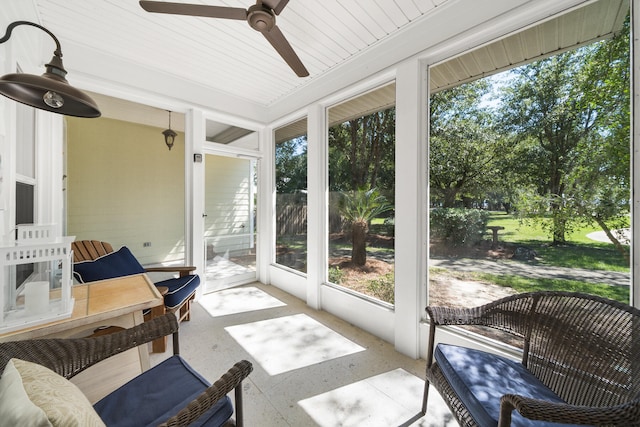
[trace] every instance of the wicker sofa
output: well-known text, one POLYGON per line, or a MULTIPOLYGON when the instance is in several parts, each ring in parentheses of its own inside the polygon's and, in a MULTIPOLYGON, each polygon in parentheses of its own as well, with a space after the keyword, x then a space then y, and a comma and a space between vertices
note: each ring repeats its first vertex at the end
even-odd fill
POLYGON ((198 425, 217 426, 242 426, 242 382, 253 369, 249 361, 239 361, 220 377, 212 386, 179 356, 178 323, 175 314, 168 313, 137 326, 114 333, 86 338, 38 339, 0 343, 0 408, 0 424, 15 425, 77 425, 81 426, 106 425, 145 426, 149 425, 176 426, 198 425), (136 377, 91 406, 80 390, 66 380, 105 359, 172 333, 174 355, 136 377), (30 411, 30 403, 42 410, 51 424, 23 420, 21 413, 9 415, 17 417, 8 422, 6 413, 13 410, 15 396, 26 391, 28 400, 23 407, 30 411), (2 382, 15 369, 14 363, 22 377, 20 385, 25 391, 13 389, 3 390, 2 382), (232 417, 234 408, 228 394, 235 389, 235 422, 232 417))
POLYGON ((561 424, 590 425, 640 426, 640 310, 618 302, 584 294, 564 292, 536 292, 513 295, 476 308, 463 309, 431 306, 426 309, 430 318, 430 333, 422 413, 426 413, 429 384, 437 388, 461 426, 548 426, 561 424), (522 361, 517 361, 478 350, 441 343, 435 345, 436 331, 444 325, 475 325, 497 329, 517 338, 522 344, 522 361))

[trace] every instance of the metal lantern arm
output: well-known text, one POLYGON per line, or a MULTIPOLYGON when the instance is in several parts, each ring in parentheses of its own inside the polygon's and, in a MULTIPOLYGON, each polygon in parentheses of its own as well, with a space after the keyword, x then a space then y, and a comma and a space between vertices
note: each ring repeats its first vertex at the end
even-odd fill
POLYGON ((26 21, 16 21, 8 25, 5 34, 0 40, 0 44, 8 41, 14 28, 20 25, 27 25, 32 26, 38 28, 42 30, 51 36, 54 41, 56 45, 56 50, 54 51, 54 55, 60 57, 64 56, 62 54, 60 42, 54 34, 46 28, 38 24, 32 22, 26 21))

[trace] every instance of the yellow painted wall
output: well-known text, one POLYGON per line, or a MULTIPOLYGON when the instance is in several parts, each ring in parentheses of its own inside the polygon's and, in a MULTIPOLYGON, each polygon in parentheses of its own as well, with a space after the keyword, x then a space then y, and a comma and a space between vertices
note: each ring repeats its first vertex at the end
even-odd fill
POLYGON ((123 245, 128 246, 143 265, 184 258, 184 133, 179 133, 171 151, 166 147, 162 133, 163 129, 105 118, 87 119, 67 117, 67 177, 66 181, 67 211, 67 234, 76 236, 77 240, 91 239, 110 242, 116 249, 123 245), (143 242, 151 242, 151 247, 144 247, 143 242))

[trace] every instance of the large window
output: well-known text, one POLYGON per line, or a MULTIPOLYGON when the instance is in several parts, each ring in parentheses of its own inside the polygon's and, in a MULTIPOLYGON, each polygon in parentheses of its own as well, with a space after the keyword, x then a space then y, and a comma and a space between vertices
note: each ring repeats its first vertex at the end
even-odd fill
POLYGON ((276 130, 275 135, 276 223, 276 263, 283 266, 305 273, 307 269, 307 138, 307 119, 302 119, 276 130))
POLYGON ((329 146, 328 157, 329 195, 328 276, 329 282, 390 304, 394 304, 394 238, 395 132, 395 84, 390 84, 333 107, 328 110, 329 126, 329 146))
MULTIPOLYGON (((483 78, 476 77, 462 84, 445 81, 445 70, 450 76, 467 62, 503 47, 512 57, 519 56, 512 38, 527 40, 528 33, 524 32, 431 68, 429 173, 430 273, 429 305, 474 306, 514 293, 541 290, 567 290, 594 294, 630 303, 630 114, 629 21, 622 19, 611 22, 610 37, 533 61, 483 78)), ((576 12, 588 20, 596 3, 576 12)), ((546 25, 530 31, 547 32, 563 26, 546 25)), ((537 48, 534 42, 526 44, 531 50, 537 48)))

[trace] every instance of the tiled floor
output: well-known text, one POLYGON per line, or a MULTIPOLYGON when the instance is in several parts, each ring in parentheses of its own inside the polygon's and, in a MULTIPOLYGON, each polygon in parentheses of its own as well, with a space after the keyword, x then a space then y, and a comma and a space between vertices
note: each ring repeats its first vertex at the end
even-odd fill
MULTIPOLYGON (((391 345, 327 313, 310 309, 301 301, 271 286, 252 284, 205 295, 193 308, 191 321, 182 323, 180 331, 181 355, 208 380, 214 381, 236 361, 246 359, 253 363, 254 370, 244 384, 245 425, 249 427, 293 426, 297 427, 396 426, 457 426, 436 390, 431 389, 427 416, 420 418, 420 413, 425 362, 408 358, 394 351, 391 345)), ((169 353, 152 355, 152 364, 164 359, 169 353)))

